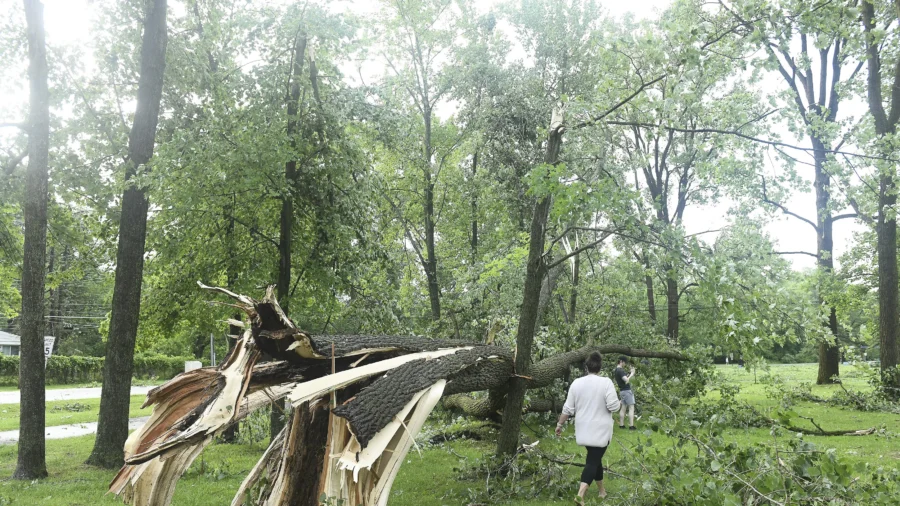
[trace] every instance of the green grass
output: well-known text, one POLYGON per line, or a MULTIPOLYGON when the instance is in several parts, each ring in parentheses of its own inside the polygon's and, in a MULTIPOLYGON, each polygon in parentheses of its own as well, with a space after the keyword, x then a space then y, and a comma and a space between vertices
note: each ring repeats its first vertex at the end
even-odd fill
MULTIPOLYGON (((65 425, 98 421, 100 399, 83 399, 81 400, 70 400, 47 402, 45 426, 65 425)), ((16 404, 0 404, 0 431, 19 429, 19 420, 20 406, 16 404)), ((140 409, 145 399, 144 395, 131 396, 130 407, 130 417, 148 416, 151 412, 151 408, 140 409)))
MULTIPOLYGON (((6 479, 0 480, 0 504, 18 505, 78 506, 101 505, 122 505, 121 501, 114 496, 105 494, 107 487, 115 472, 91 467, 83 464, 89 455, 94 441, 93 436, 47 441, 47 465, 50 476, 46 479, 33 482, 23 482, 6 479)), ((172 503, 176 505, 217 505, 230 504, 234 493, 249 470, 265 449, 260 445, 211 445, 179 482, 172 503)), ((16 448, 12 446, 0 446, 0 476, 10 477, 16 465, 16 448)))
MULTIPOLYGON (((82 464, 90 452, 94 436, 47 441, 48 479, 30 483, 0 479, 0 504, 25 505, 33 504, 54 506, 120 504, 115 498, 104 494, 114 472, 87 467, 82 464)), ((482 489, 484 480, 468 481, 459 479, 456 469, 471 464, 493 452, 495 441, 474 441, 462 440, 423 448, 420 453, 412 449, 393 486, 391 506, 448 505, 465 504, 466 489, 482 489)), ((228 504, 243 478, 263 452, 264 445, 214 445, 209 447, 177 485, 174 504, 197 506, 228 504)), ((876 436, 851 436, 827 437, 805 436, 823 449, 832 448, 855 463, 864 461, 889 466, 900 466, 900 440, 876 436)), ((900 414, 862 412, 810 403, 800 403, 793 409, 800 414, 812 417, 826 429, 858 429, 885 424, 890 432, 900 430, 900 414)), ((777 403, 765 397, 764 384, 754 382, 752 371, 731 366, 718 369, 729 382, 739 384, 742 389, 739 399, 750 401, 761 409, 773 408, 777 403)), ((569 456, 576 461, 583 460, 583 450, 575 444, 573 430, 569 426, 563 440, 548 435, 553 423, 542 426, 529 423, 538 433, 528 431, 528 437, 541 440, 539 447, 546 452, 569 456)), ((604 462, 614 470, 618 464, 629 457, 625 448, 632 446, 642 434, 617 430, 604 462)), ((816 370, 815 364, 772 366, 771 372, 789 382, 814 382, 816 370)), ((773 437, 768 429, 728 429, 727 436, 744 443, 771 443, 773 437)), ((0 447, 0 478, 11 475, 16 461, 15 445, 0 447)), ((606 482, 611 496, 627 497, 629 482, 613 478, 606 482)), ((845 384, 860 390, 868 388, 863 380, 854 376, 852 368, 844 367, 845 384)), ((512 501, 504 504, 512 506, 541 506, 561 503, 538 497, 529 501, 512 501)), ((675 442, 654 432, 650 437, 656 450, 663 450, 675 442)), ((573 484, 573 494, 581 468, 571 467, 564 471, 573 484)), ((813 387, 813 394, 826 397, 839 386, 813 387)), ((781 437, 780 445, 793 435, 789 434, 781 437)), ((810 423, 799 419, 797 425, 810 423)))

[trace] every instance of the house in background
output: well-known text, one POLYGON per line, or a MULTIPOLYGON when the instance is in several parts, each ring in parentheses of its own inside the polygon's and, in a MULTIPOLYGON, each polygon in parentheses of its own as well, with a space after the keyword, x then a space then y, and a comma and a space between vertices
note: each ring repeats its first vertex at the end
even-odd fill
POLYGON ((0 355, 18 356, 20 352, 20 337, 10 333, 0 331, 0 355))

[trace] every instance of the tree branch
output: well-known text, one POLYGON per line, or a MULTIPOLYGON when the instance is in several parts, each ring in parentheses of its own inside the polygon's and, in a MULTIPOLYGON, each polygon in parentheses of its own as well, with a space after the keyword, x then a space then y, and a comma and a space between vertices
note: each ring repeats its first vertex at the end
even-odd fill
POLYGON ((596 124, 629 102, 635 97, 641 93, 647 88, 660 81, 665 78, 668 74, 663 74, 651 81, 642 83, 642 85, 630 95, 606 111, 599 115, 594 117, 589 120, 578 123, 571 128, 578 129, 596 124))
POLYGON ((783 211, 783 213, 794 217, 810 225, 816 232, 818 235, 819 229, 817 224, 808 219, 801 216, 788 210, 785 206, 769 199, 767 195, 765 178, 762 178, 762 182, 763 202, 767 203, 776 207, 783 211))
POLYGON ((559 265, 567 260, 572 257, 576 256, 582 252, 592 248, 606 240, 610 235, 613 235, 613 232, 605 232, 602 237, 590 243, 576 249, 550 264, 546 267, 549 270, 559 265))
POLYGON ((810 256, 814 258, 818 258, 818 255, 817 255, 813 253, 802 251, 773 251, 772 254, 787 255, 797 254, 798 255, 806 255, 810 256))
POLYGON ((15 169, 28 155, 28 151, 27 150, 19 154, 14 156, 9 159, 3 169, 4 174, 7 175, 11 174, 15 169))

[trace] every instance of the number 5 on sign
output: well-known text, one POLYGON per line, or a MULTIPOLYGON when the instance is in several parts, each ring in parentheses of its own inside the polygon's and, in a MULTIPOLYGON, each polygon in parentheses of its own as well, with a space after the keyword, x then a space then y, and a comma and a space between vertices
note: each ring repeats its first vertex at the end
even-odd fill
POLYGON ((48 360, 52 353, 53 348, 55 340, 55 337, 51 336, 45 336, 44 339, 45 364, 45 369, 48 360))

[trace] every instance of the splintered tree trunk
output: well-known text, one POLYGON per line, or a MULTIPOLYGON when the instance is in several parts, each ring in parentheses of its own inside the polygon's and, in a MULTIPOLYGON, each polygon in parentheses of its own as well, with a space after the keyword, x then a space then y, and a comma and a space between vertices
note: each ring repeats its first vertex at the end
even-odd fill
MULTIPOLYGON (((294 158, 285 163, 285 179, 288 187, 283 196, 280 215, 279 262, 277 289, 278 297, 285 312, 289 314, 290 289, 292 276, 291 272, 292 262, 292 235, 294 219, 293 192, 297 190, 296 186, 298 178, 297 162, 294 158)), ((295 148, 298 123, 299 102, 301 93, 300 79, 303 75, 303 66, 306 52, 307 38, 306 34, 301 31, 295 41, 292 58, 293 63, 292 70, 290 94, 287 101, 288 120, 287 125, 287 134, 291 146, 295 148)), ((285 422, 283 412, 276 403, 272 409, 270 419, 270 432, 273 437, 280 432, 285 422)))
MULTIPOLYGON (((280 432, 237 490, 232 506, 315 505, 323 493, 329 504, 387 506, 393 481, 427 418, 442 396, 482 390, 490 391, 487 403, 457 396, 447 402, 489 416, 502 406, 514 369, 513 354, 503 348, 464 341, 435 340, 412 336, 354 335, 315 335, 302 331, 282 313, 270 286, 261 302, 220 288, 203 287, 230 296, 250 318, 250 325, 230 356, 217 368, 202 368, 182 374, 148 394, 148 404, 154 405, 153 417, 126 442, 126 462, 109 487, 128 504, 144 506, 166 506, 171 502, 177 480, 215 437, 229 426, 270 401, 287 397, 295 411, 290 425, 280 432), (282 362, 257 363, 262 350, 266 350, 282 362)), ((525 389, 546 387, 592 352, 687 360, 678 352, 635 349, 620 345, 587 346, 536 362, 522 384, 525 389)), ((536 402, 534 408, 555 409, 560 403, 536 402)), ((534 314, 536 288, 533 281, 529 304, 534 314)))
POLYGON ((679 300, 678 283, 676 279, 666 278, 667 314, 667 337, 671 345, 678 345, 679 341, 679 300))
POLYGON ((321 402, 314 405, 308 401, 294 409, 287 431, 281 452, 277 479, 272 483, 268 484, 265 493, 266 499, 260 502, 265 505, 320 506, 319 498, 323 487, 321 482, 326 456, 326 445, 328 441, 329 419, 329 412, 326 405, 321 402))
MULTIPOLYGON (((138 328, 147 218, 149 203, 144 189, 130 183, 123 194, 111 319, 103 373, 103 381, 97 435, 92 453, 87 460, 88 464, 111 468, 120 466, 123 462, 123 446, 127 437, 134 347, 138 328)), ((167 38, 167 0, 150 0, 145 11, 141 52, 141 63, 135 117, 129 140, 128 161, 125 177, 127 183, 142 173, 153 155, 163 84, 167 38)))
MULTIPOLYGON (((826 154, 824 145, 814 138, 813 143, 815 150, 815 177, 814 186, 816 193, 817 225, 817 263, 821 273, 827 277, 833 274, 833 223, 830 208, 830 177, 825 171, 826 154)), ((835 307, 830 307, 828 327, 834 341, 831 343, 823 341, 819 347, 817 384, 833 383, 839 375, 840 355, 838 341, 838 326, 835 307)))
POLYGON ((20 434, 17 465, 13 477, 17 479, 31 480, 48 476, 45 461, 45 378, 43 337, 44 333, 44 301, 48 192, 49 134, 49 95, 47 79, 48 73, 43 15, 43 5, 37 0, 25 0, 29 62, 30 97, 28 133, 28 160, 25 195, 23 203, 24 219, 24 254, 21 285, 22 305, 19 381, 21 392, 20 419, 20 434))
MULTIPOLYGON (((503 413, 501 430, 498 439, 497 454, 503 456, 513 455, 518 445, 524 400, 531 361, 531 353, 539 310, 541 286, 546 269, 543 259, 545 239, 545 230, 551 204, 550 195, 541 197, 535 205, 530 234, 529 252, 526 269, 526 276, 516 338, 515 376, 510 379, 506 403, 503 413)), ((558 163, 562 136, 564 130, 562 112, 555 109, 552 120, 550 135, 548 141, 545 162, 554 165, 558 163)))

